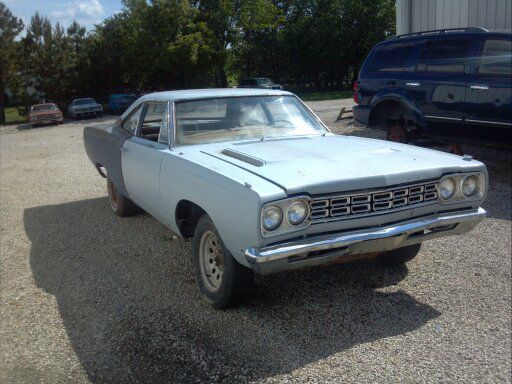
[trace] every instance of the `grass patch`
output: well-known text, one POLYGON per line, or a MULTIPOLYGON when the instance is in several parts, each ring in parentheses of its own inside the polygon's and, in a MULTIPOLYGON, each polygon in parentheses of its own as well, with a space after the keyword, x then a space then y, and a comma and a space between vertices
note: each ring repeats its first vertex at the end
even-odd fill
POLYGON ((28 120, 26 116, 21 115, 17 109, 13 107, 9 107, 5 109, 5 113, 6 123, 4 124, 13 124, 26 123, 28 120))
POLYGON ((348 98, 353 98, 353 91, 326 91, 324 92, 307 92, 303 93, 299 92, 297 94, 302 100, 307 101, 317 101, 348 98))

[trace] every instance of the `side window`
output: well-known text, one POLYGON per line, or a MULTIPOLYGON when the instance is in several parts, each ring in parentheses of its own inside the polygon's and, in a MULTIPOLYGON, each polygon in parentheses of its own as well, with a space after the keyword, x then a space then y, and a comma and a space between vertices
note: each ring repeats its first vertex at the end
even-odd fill
POLYGON ((430 51, 430 55, 426 65, 426 72, 432 72, 464 73, 463 72, 468 59, 468 51, 470 43, 470 39, 450 39, 448 40, 439 40, 434 42, 430 51))
POLYGON ((412 71, 414 68, 414 63, 411 57, 414 50, 415 44, 413 43, 401 43, 397 44, 384 45, 378 48, 376 53, 369 68, 369 71, 374 72, 397 72, 412 71))
POLYGON ((136 109, 128 118, 123 121, 122 126, 125 130, 129 131, 132 135, 135 135, 138 125, 142 109, 140 104, 136 109))
POLYGON ((167 109, 167 102, 162 102, 156 103, 151 102, 146 104, 145 111, 139 136, 145 139, 157 142, 159 139, 159 135, 161 130, 162 124, 165 124, 165 117, 167 109))
POLYGON ((494 75, 511 76, 512 70, 512 62, 511 58, 512 46, 511 40, 499 39, 489 39, 484 42, 479 66, 477 70, 478 74, 494 75))
POLYGON ((169 114, 166 107, 166 109, 163 116, 162 121, 158 142, 168 145, 169 143, 169 114))

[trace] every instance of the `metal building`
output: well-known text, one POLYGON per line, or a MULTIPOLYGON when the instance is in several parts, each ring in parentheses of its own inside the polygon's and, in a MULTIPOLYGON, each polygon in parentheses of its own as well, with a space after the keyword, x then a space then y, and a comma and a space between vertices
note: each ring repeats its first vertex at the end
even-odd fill
POLYGON ((468 27, 472 26, 485 28, 491 31, 506 31, 510 32, 512 28, 512 0, 397 0, 396 5, 396 20, 397 34, 401 34, 431 30, 468 27))

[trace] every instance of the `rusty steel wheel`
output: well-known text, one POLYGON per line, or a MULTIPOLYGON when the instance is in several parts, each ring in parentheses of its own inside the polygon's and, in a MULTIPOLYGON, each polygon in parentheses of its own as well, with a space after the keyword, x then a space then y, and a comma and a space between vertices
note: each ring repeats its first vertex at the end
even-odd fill
POLYGON ((107 179, 107 189, 109 198, 109 202, 112 210, 115 214, 121 217, 125 217, 130 216, 136 213, 140 210, 132 201, 120 193, 117 189, 113 182, 109 179, 107 179))
POLYGON ((214 292, 218 290, 222 283, 222 279, 224 270, 224 257, 223 252, 216 235, 213 231, 208 230, 204 232, 200 239, 199 252, 199 265, 202 279, 205 286, 210 292, 214 292))
POLYGON ((394 121, 388 125, 387 141, 391 141, 401 143, 408 143, 409 141, 407 132, 403 126, 399 121, 394 121))

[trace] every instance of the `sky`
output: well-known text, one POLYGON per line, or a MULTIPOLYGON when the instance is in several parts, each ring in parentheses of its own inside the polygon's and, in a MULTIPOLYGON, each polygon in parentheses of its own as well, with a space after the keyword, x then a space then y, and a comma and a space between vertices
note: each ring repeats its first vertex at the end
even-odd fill
POLYGON ((32 15, 37 11, 42 15, 46 15, 53 23, 60 22, 63 26, 67 27, 75 20, 89 30, 93 29, 94 24, 98 24, 104 19, 121 10, 121 0, 0 0, 4 2, 14 15, 22 19, 26 26, 29 22, 32 15))

